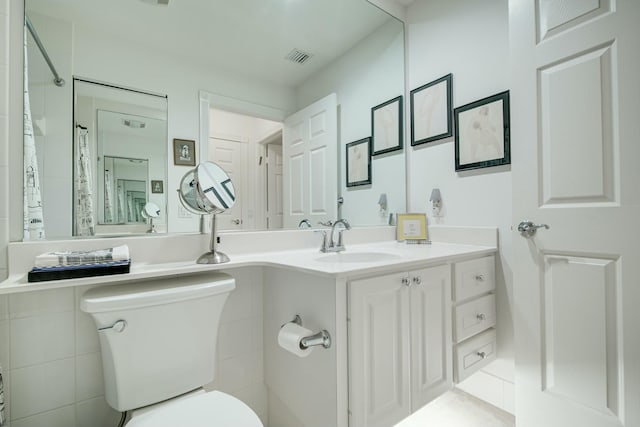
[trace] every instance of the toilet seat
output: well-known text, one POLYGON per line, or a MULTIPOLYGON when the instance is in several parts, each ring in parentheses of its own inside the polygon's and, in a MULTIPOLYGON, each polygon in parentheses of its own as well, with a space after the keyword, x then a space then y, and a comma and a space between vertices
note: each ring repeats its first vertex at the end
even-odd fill
POLYGON ((199 393, 179 400, 166 402, 158 407, 135 416, 127 423, 125 427, 253 427, 264 427, 257 415, 245 403, 234 397, 218 391, 211 392, 199 393))

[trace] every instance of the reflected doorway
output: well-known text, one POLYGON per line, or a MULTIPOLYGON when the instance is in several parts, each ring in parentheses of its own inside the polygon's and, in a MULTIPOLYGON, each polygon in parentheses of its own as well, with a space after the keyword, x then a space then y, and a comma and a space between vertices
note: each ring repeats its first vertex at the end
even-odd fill
POLYGON ((219 230, 245 230, 282 229, 282 122, 268 120, 215 108, 210 108, 209 113, 209 135, 208 160, 215 162, 224 169, 231 178, 237 191, 237 199, 234 207, 217 216, 219 230))

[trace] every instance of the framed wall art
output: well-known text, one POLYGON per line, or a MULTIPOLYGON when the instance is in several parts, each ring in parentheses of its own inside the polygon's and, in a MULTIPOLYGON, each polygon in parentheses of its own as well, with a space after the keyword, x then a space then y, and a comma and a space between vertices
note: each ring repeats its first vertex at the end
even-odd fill
POLYGON ((194 140, 177 139, 173 139, 174 165, 195 166, 196 162, 195 144, 194 140))
POLYGON ((505 91, 454 109, 455 151, 455 170, 458 171, 510 164, 510 125, 509 102, 509 91, 505 91))
POLYGON ((403 97, 399 96, 372 108, 371 112, 372 128, 372 144, 373 156, 403 149, 402 137, 403 131, 402 101, 403 97))
POLYGON ((161 180, 151 180, 151 192, 154 193, 163 193, 163 181, 161 180))
POLYGON ((410 92, 411 128, 411 145, 413 146, 430 142, 450 137, 453 135, 452 128, 452 73, 440 78, 415 89, 410 92))
POLYGON ((346 186, 351 187, 371 184, 371 138, 369 137, 346 144, 346 186))

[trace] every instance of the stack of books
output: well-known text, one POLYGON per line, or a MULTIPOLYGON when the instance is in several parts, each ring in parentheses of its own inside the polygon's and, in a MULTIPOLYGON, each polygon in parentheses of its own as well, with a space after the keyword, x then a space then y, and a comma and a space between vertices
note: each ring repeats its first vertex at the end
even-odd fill
POLYGON ((116 247, 98 250, 69 252, 71 251, 53 252, 45 253, 37 256, 32 269, 28 274, 28 282, 35 282, 76 278, 108 275, 129 273, 131 263, 128 245, 124 245, 116 247))

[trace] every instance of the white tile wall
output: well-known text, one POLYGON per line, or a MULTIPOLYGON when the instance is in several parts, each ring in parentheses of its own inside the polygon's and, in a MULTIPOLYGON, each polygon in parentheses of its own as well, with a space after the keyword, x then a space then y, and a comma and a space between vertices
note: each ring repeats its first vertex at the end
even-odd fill
POLYGON ((103 397, 92 399, 76 403, 76 413, 75 426, 80 427, 91 427, 98 426, 113 427, 117 426, 121 416, 121 414, 110 407, 106 402, 103 397))
POLYGON ((24 368, 15 369, 11 371, 12 380, 11 397, 11 413, 14 420, 27 417, 75 403, 74 376, 74 359, 70 358, 24 368))
POLYGON ((13 421, 11 425, 14 427, 41 427, 45 426, 50 427, 66 427, 75 425, 75 417, 73 404, 47 412, 13 421))

